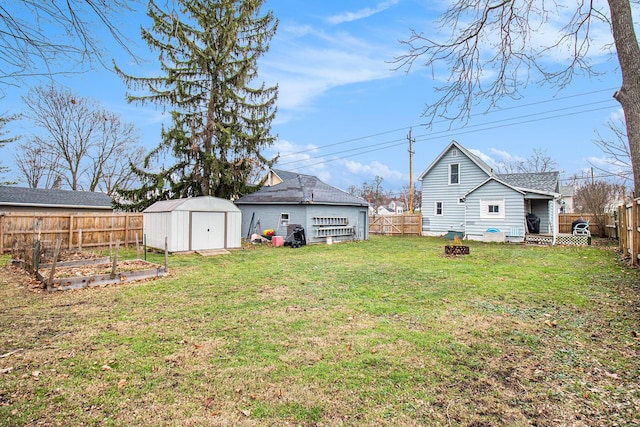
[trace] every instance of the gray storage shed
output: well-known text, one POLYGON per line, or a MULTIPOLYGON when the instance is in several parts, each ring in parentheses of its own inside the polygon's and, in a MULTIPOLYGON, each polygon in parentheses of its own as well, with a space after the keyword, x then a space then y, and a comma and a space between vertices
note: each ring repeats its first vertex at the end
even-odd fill
POLYGON ((204 250, 239 248, 241 244, 241 212, 231 201, 208 196, 160 201, 155 203, 143 211, 143 229, 146 245, 153 248, 164 249, 166 236, 169 252, 195 251, 204 250))

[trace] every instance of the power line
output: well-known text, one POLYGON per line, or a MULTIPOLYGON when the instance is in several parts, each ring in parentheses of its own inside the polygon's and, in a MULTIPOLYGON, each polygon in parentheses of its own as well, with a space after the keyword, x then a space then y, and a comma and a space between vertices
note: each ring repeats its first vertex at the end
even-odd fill
MULTIPOLYGON (((445 136, 452 137, 512 126, 576 115, 591 112, 609 109, 613 105, 607 105, 597 108, 591 108, 579 111, 569 112, 548 116, 549 114, 556 113, 570 109, 579 108, 612 102, 609 100, 596 103, 591 103, 526 115, 489 122, 451 130, 441 131, 429 134, 423 134, 415 137, 416 142, 422 142, 439 139, 445 136), (510 122, 519 119, 528 119, 515 122, 510 122), (531 118, 538 116, 545 116, 549 117, 531 118)), ((405 144, 405 138, 393 139, 395 140, 386 141, 364 147, 358 147, 309 158, 301 162, 307 162, 314 159, 321 159, 328 156, 333 156, 356 151, 356 153, 324 160, 314 163, 307 163, 291 169, 295 171, 299 169, 366 154, 405 144)), ((299 164, 302 160, 296 160, 290 162, 278 163, 278 166, 284 166, 292 164, 299 164)), ((302 153, 298 152, 290 155, 302 153)))
MULTIPOLYGON (((397 132, 402 131, 406 131, 414 127, 421 127, 426 125, 421 123, 376 133, 328 144, 291 153, 281 155, 280 158, 285 158, 309 152, 313 152, 331 147, 369 139, 397 132)), ((607 88, 593 91, 570 95, 518 105, 505 108, 495 109, 482 114, 487 115, 498 113, 507 112, 513 110, 551 103, 556 103, 560 101, 607 92, 615 91, 617 88, 607 88)), ((448 123, 448 120, 441 120, 433 123, 434 125, 437 124, 448 123)))

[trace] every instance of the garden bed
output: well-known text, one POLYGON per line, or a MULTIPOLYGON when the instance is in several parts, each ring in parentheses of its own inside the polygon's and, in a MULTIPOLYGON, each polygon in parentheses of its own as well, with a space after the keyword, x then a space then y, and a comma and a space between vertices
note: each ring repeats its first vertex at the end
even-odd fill
POLYGON ((134 281, 159 278, 167 274, 167 269, 163 266, 140 260, 121 261, 116 263, 115 270, 113 264, 108 261, 96 262, 90 259, 85 263, 78 261, 56 263, 53 280, 49 284, 49 274, 46 269, 52 266, 42 265, 43 270, 36 273, 37 279, 42 283, 42 287, 50 291, 80 289, 87 287, 106 286, 110 284, 123 283, 134 281))

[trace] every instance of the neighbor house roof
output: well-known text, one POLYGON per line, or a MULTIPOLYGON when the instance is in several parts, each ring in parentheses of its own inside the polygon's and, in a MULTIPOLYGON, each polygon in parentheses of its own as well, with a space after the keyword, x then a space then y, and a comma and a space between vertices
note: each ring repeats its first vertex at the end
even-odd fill
POLYGON ((41 189, 18 187, 0 186, 0 207, 7 206, 38 207, 75 208, 86 208, 112 210, 112 201, 110 196, 104 193, 95 192, 41 189))
POLYGON ((306 175, 296 175, 295 177, 272 186, 262 188, 258 191, 242 197, 233 202, 237 204, 324 204, 358 206, 367 206, 369 205, 365 200, 324 183, 314 176, 306 175))
POLYGON ((503 174, 497 174, 498 179, 518 188, 523 189, 539 191, 550 193, 559 193, 559 172, 552 172, 519 173, 503 174))
POLYGON ((575 194, 575 186, 571 185, 561 185, 560 188, 560 192, 563 196, 568 197, 574 196, 575 194))
POLYGON ((297 176, 302 174, 278 169, 271 169, 282 181, 286 181, 290 179, 296 178, 297 176))

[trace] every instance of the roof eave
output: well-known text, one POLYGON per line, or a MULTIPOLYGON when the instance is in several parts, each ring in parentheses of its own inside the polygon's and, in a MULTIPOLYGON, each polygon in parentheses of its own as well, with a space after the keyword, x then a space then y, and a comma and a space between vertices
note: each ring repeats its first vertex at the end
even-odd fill
POLYGON ((112 206, 75 205, 63 204, 48 204, 32 203, 28 203, 0 202, 0 207, 6 206, 27 207, 38 207, 61 208, 89 209, 96 209, 113 210, 112 206))

